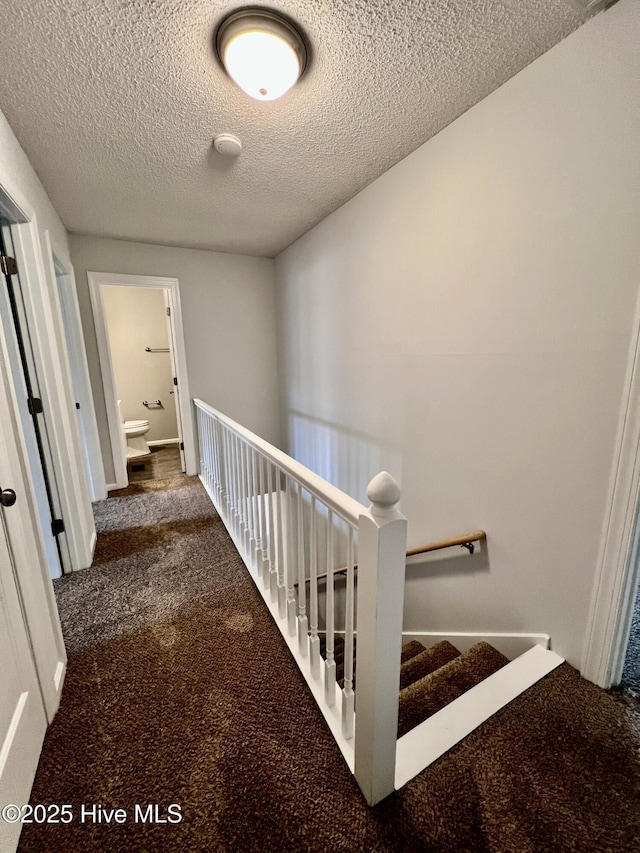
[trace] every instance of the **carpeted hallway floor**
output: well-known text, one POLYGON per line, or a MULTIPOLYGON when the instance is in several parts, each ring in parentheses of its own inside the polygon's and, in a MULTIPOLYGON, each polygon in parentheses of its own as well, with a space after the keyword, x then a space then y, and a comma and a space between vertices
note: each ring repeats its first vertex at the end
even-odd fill
POLYGON ((24 828, 19 851, 211 853, 369 853, 426 851, 516 853, 583 851, 610 853, 640 850, 640 712, 634 699, 618 699, 587 683, 566 663, 492 719, 403 789, 372 810, 366 806, 222 524, 197 479, 181 476, 135 484, 95 506, 99 534, 95 567, 55 583, 70 660, 61 707, 47 735, 31 803, 71 803, 75 819, 67 825, 31 825, 24 828), (182 823, 135 823, 135 805, 158 804, 161 817, 170 803, 181 805, 182 823), (125 809, 127 821, 119 825, 81 821, 82 805, 125 809))

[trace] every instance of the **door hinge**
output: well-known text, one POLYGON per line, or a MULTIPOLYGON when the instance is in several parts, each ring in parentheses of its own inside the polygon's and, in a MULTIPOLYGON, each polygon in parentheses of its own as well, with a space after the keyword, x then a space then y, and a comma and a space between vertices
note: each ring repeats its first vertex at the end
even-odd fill
POLYGON ((166 314, 167 316, 171 316, 171 309, 170 307, 166 307, 166 314))
POLYGON ((180 450, 183 451, 184 451, 184 443, 182 442, 180 442, 180 450))
POLYGON ((76 410, 80 410, 81 407, 79 402, 76 402, 75 405, 76 410))
POLYGON ((32 397, 28 399, 28 410, 31 415, 42 414, 43 412, 43 407, 42 400, 36 397, 32 397))
POLYGON ((65 532, 65 525, 63 519, 60 518, 52 520, 52 532, 54 536, 57 536, 64 532, 65 532))
POLYGON ((176 385, 177 387, 178 383, 177 377, 173 377, 173 383, 175 387, 176 385))
POLYGON ((18 273, 17 264, 14 258, 8 256, 0 255, 0 268, 3 274, 9 276, 15 275, 18 273))

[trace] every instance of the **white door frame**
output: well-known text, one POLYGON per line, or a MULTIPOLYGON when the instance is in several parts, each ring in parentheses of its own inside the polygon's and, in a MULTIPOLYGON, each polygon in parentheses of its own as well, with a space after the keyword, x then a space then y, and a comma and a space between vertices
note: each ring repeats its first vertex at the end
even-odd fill
POLYGON ((623 402, 616 442, 609 497, 592 593, 589 621, 584 644, 581 675, 606 689, 620 682, 630 629, 635 593, 640 577, 638 512, 640 493, 640 301, 639 297, 634 318, 633 332, 623 394, 623 402))
MULTIPOLYGON (((25 441, 21 426, 15 389, 9 368, 7 341, 4 335, 0 335, 0 484, 5 488, 13 488, 18 497, 15 506, 4 514, 7 533, 16 569, 16 581, 28 631, 47 717, 51 721, 58 707, 66 668, 66 655, 57 607, 50 578, 45 546, 25 441)), ((0 208, 10 221, 22 223, 24 241, 30 243, 30 256, 40 259, 39 270, 43 273, 40 242, 35 213, 15 188, 9 189, 4 175, 0 187, 0 208)), ((23 282, 34 288, 33 270, 22 270, 23 282)))
MULTIPOLYGON (((23 290, 41 388, 48 399, 47 422, 51 427, 53 461, 60 497, 71 561, 70 568, 74 571, 89 567, 92 563, 96 540, 96 535, 88 479, 84 466, 77 466, 74 461, 82 455, 82 446, 76 412, 52 257, 43 258, 35 216, 29 223, 15 225, 14 242, 21 279, 27 285, 23 290)), ((43 234, 45 246, 50 246, 46 229, 43 234)))
POLYGON ((118 411, 115 382, 101 290, 101 285, 113 285, 163 289, 168 293, 171 311, 170 317, 174 334, 176 373, 180 390, 179 399, 183 434, 186 474, 193 475, 197 474, 195 445, 194 422, 189 392, 179 287, 179 281, 175 278, 95 272, 87 272, 101 369, 116 483, 109 484, 107 488, 123 488, 129 485, 125 459, 127 455, 122 453, 124 439, 118 411))
POLYGON ((0 485, 4 488, 12 488, 17 494, 16 505, 3 512, 8 538, 16 570, 16 582, 25 618, 47 717, 51 721, 58 707, 66 668, 66 654, 57 607, 49 572, 35 498, 14 398, 10 372, 7 364, 5 347, 0 350, 0 485))
POLYGON ((80 406, 79 417, 81 421, 86 449, 89 485, 92 502, 107 498, 106 483, 98 430, 85 347, 73 266, 69 257, 59 246, 52 246, 48 230, 45 234, 45 242, 53 267, 51 274, 58 286, 58 293, 63 311, 68 323, 71 340, 67 340, 66 325, 63 318, 63 326, 72 376, 72 385, 76 401, 80 406))

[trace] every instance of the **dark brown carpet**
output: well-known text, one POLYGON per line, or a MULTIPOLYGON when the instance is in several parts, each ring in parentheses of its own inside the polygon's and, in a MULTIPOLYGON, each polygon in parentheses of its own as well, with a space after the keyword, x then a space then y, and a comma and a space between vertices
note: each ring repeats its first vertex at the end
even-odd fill
POLYGON ((310 853, 411 853, 417 851, 520 853, 594 851, 605 853, 640 850, 640 716, 637 703, 616 699, 584 681, 565 664, 489 721, 403 789, 372 810, 366 806, 266 610, 197 479, 178 477, 138 484, 96 506, 99 536, 95 567, 55 584, 70 656, 61 708, 48 733, 33 791, 32 803, 72 803, 76 819, 69 825, 25 826, 20 851, 93 851, 227 853, 306 851, 310 853), (175 825, 134 823, 135 804, 182 805, 183 822, 175 825), (130 818, 123 826, 79 822, 82 803, 127 809, 130 818))

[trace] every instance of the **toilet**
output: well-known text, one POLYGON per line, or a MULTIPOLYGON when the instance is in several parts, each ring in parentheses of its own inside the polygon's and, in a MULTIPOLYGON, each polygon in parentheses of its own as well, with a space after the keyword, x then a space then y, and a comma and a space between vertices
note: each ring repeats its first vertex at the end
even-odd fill
POLYGON ((151 451, 144 437, 149 430, 150 425, 148 420, 133 420, 129 421, 125 420, 123 424, 126 442, 126 446, 127 460, 130 460, 143 457, 150 455, 151 451))

